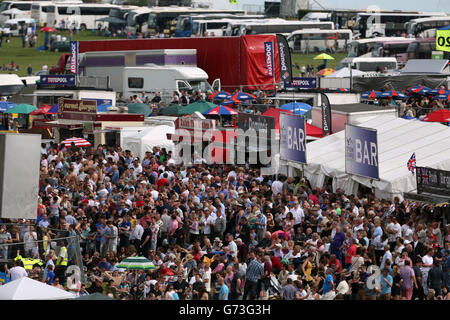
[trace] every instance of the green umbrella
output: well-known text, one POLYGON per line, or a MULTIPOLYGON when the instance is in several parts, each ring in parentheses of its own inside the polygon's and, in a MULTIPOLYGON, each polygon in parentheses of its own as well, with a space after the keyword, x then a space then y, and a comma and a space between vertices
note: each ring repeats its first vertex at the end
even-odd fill
POLYGON ((197 111, 201 113, 202 114, 206 111, 207 111, 214 107, 218 106, 214 104, 203 100, 199 100, 199 101, 193 103, 186 106, 182 108, 178 111, 178 115, 188 115, 193 113, 197 111))
POLYGON ((174 115, 176 116, 181 108, 183 108, 183 106, 176 104, 172 104, 160 110, 159 115, 166 115, 164 116, 174 115))
POLYGON ((117 300, 115 299, 97 292, 95 293, 78 297, 73 300, 117 300))
POLYGON ((28 104, 20 104, 11 108, 4 112, 7 113, 26 114, 28 114, 37 109, 35 106, 28 104))
POLYGON ((116 267, 119 268, 134 270, 148 270, 155 269, 155 265, 148 259, 144 257, 129 257, 125 259, 116 267))
POLYGON ((147 105, 143 103, 136 103, 134 104, 129 104, 128 107, 128 113, 131 114, 142 114, 146 117, 148 117, 150 115, 151 111, 150 107, 147 105))

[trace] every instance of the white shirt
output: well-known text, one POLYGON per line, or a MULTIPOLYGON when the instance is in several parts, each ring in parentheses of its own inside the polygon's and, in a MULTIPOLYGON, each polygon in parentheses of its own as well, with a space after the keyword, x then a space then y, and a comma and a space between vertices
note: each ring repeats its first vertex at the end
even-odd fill
POLYGON ((209 293, 211 290, 211 270, 212 269, 208 268, 208 271, 205 271, 202 277, 202 280, 205 286, 207 292, 209 293), (205 284, 205 280, 208 280, 207 284, 206 282, 205 284))
POLYGON ((28 276, 28 274, 26 270, 22 267, 19 266, 15 267, 14 267, 9 270, 10 274, 11 281, 17 280, 28 276))
POLYGON ((294 224, 297 225, 297 224, 301 224, 304 218, 304 212, 300 205, 296 208, 292 208, 291 211, 295 220, 294 224))
POLYGON ((141 240, 142 236, 144 232, 144 231, 143 227, 139 224, 135 226, 135 227, 132 231, 131 235, 130 236, 130 240, 134 240, 136 239, 141 240))
POLYGON ((237 247, 236 243, 233 241, 231 241, 228 245, 228 247, 230 251, 230 253, 232 257, 236 257, 237 255, 238 248, 237 247))
POLYGON ((401 225, 397 222, 397 223, 393 225, 392 230, 396 232, 395 235, 395 240, 397 237, 401 237, 402 235, 401 229, 401 225))
MULTIPOLYGON (((433 263, 433 257, 431 257, 427 255, 425 255, 422 259, 423 264, 427 264, 428 265, 433 263)), ((432 268, 430 267, 421 267, 421 271, 423 272, 427 272, 432 268)))
POLYGON ((272 190, 274 194, 282 193, 283 187, 283 183, 280 181, 277 180, 272 183, 272 190))

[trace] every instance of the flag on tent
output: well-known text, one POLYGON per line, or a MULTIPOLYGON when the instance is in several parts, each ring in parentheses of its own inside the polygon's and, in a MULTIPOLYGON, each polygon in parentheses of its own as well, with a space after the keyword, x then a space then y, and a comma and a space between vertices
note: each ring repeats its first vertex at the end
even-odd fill
POLYGON ((408 170, 412 172, 413 175, 416 167, 416 159, 415 152, 414 152, 408 161, 407 165, 408 169, 408 170))

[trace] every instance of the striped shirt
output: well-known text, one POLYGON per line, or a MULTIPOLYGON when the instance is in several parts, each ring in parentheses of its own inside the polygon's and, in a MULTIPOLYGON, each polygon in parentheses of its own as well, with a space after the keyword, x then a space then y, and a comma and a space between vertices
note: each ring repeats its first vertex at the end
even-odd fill
POLYGON ((261 278, 264 274, 264 267, 262 263, 258 262, 256 258, 249 263, 246 274, 246 280, 256 282, 261 279, 261 278))

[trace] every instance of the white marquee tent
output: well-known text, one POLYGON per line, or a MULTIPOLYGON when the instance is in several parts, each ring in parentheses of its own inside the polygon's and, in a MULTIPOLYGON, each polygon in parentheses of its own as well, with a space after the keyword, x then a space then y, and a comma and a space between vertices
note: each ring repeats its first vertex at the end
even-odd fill
POLYGON ((416 192, 416 183, 415 176, 407 169, 407 162, 415 151, 417 166, 429 167, 444 170, 450 170, 450 128, 438 123, 407 120, 387 115, 383 115, 362 123, 358 126, 377 129, 379 165, 379 181, 360 176, 347 174, 345 170, 345 130, 307 144, 307 164, 304 168, 304 173, 314 187, 322 187, 326 176, 333 178, 333 190, 340 188, 344 190, 346 194, 355 194, 359 184, 375 189, 375 193, 377 197, 391 198, 395 196, 402 196, 404 192, 416 192))
POLYGON ((170 126, 164 125, 156 126, 151 129, 142 131, 137 134, 132 136, 124 137, 123 141, 122 150, 130 150, 133 154, 141 159, 145 156, 145 151, 152 151, 153 147, 166 148, 167 152, 173 150, 174 146, 173 141, 167 139, 167 132, 172 134, 175 132, 175 128, 170 126))
POLYGON ((31 279, 27 277, 24 277, 17 280, 8 283, 4 285, 0 286, 0 300, 59 300, 72 299, 76 297, 73 293, 57 288, 35 280, 31 279))

